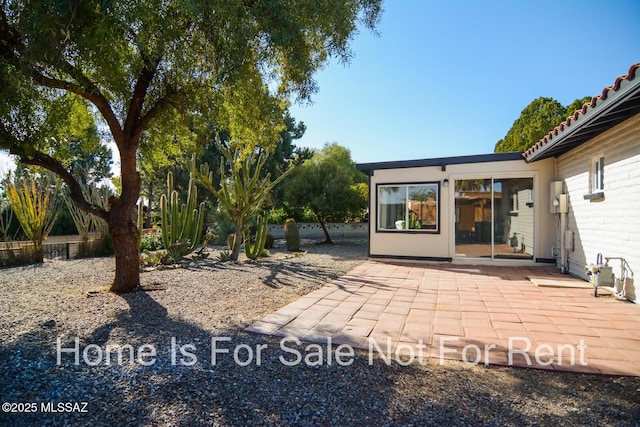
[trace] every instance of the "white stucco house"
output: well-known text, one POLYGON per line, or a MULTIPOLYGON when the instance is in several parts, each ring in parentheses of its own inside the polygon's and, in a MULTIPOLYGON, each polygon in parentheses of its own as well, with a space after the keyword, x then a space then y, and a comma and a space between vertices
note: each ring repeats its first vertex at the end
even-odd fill
MULTIPOLYGON (((519 264, 538 263, 554 263, 565 272, 587 280, 585 264, 595 263, 599 253, 605 258, 625 258, 627 277, 631 278, 632 271, 640 272, 640 64, 634 64, 627 73, 567 119, 524 153, 507 153, 358 164, 358 169, 368 174, 370 180, 369 227, 369 256, 375 258, 519 264)), ((632 285, 625 296, 639 302, 640 285, 632 285)), ((619 259, 610 262, 617 277, 621 276, 619 259)))

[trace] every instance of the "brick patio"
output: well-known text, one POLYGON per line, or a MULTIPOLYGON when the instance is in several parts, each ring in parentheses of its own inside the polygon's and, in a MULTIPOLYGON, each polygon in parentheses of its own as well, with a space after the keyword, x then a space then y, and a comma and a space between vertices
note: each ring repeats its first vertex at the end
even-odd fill
POLYGON ((513 267, 473 266, 450 264, 411 264, 368 261, 336 280, 269 315, 250 327, 249 331, 268 335, 297 337, 303 341, 348 345, 385 354, 464 360, 470 363, 485 363, 544 369, 620 375, 640 376, 640 306, 605 295, 594 298, 592 288, 538 287, 526 278, 535 276, 566 281, 569 277, 550 267, 513 267))

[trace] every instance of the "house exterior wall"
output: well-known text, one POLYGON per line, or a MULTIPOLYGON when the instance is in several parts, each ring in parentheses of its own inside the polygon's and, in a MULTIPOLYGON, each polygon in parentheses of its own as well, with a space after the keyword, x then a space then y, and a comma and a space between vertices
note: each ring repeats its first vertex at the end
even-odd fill
POLYGON ((555 219, 550 213, 548 190, 555 173, 555 162, 553 158, 529 164, 522 160, 516 160, 447 165, 445 172, 438 166, 374 170, 370 178, 370 228, 369 233, 370 255, 374 257, 442 259, 452 259, 455 254, 454 193, 454 183, 456 179, 497 178, 513 178, 530 177, 534 179, 533 209, 536 220, 534 227, 535 232, 534 257, 540 259, 552 258, 552 247, 554 243, 555 219), (421 183, 424 182, 440 182, 439 225, 439 233, 430 233, 403 231, 378 231, 377 192, 377 185, 421 183), (446 178, 449 182, 448 188, 441 185, 446 178))
MULTIPOLYGON (((524 253, 534 255, 532 251, 533 243, 533 236, 530 235, 531 225, 533 224, 533 230, 535 230, 534 215, 533 209, 532 209, 526 204, 529 202, 530 194, 530 190, 521 190, 517 192, 518 196, 517 201, 517 216, 512 216, 510 228, 508 233, 509 237, 515 233, 517 238, 519 239, 519 248, 522 248, 524 253)), ((533 194, 531 194, 531 198, 533 198, 533 194)))
MULTIPOLYGON (((584 264, 595 263, 598 252, 605 257, 622 257, 626 259, 635 273, 640 275, 640 113, 557 158, 557 171, 558 179, 564 181, 564 189, 569 196, 568 230, 574 232, 574 251, 570 251, 568 255, 570 273, 586 279, 584 264), (604 198, 599 200, 585 200, 583 196, 590 193, 593 160, 604 156, 604 198)), ((613 262, 615 276, 619 275, 619 263, 613 262)), ((640 295, 640 288, 636 277, 636 295, 640 295)))

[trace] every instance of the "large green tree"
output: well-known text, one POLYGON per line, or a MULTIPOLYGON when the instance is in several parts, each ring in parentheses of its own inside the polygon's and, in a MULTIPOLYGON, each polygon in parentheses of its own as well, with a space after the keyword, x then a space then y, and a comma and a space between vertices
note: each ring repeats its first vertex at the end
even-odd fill
MULTIPOLYGON (((207 132, 198 134, 175 136, 145 135, 142 140, 138 165, 142 180, 142 195, 146 197, 151 205, 157 206, 161 191, 156 191, 165 187, 167 174, 170 170, 173 174, 175 188, 180 191, 186 191, 188 187, 189 173, 186 163, 195 152, 198 164, 207 163, 214 174, 219 174, 220 165, 224 160, 223 155, 218 148, 218 144, 231 148, 238 146, 235 141, 231 141, 229 131, 218 129, 216 123, 210 123, 207 132), (166 138, 165 144, 152 144, 149 140, 156 137, 166 138)), ((268 155, 263 170, 263 174, 270 173, 274 179, 280 176, 304 151, 295 145, 294 141, 301 138, 304 134, 306 127, 303 122, 297 122, 286 109, 282 116, 284 128, 277 136, 275 140, 264 143, 257 147, 258 154, 265 151, 268 155)), ((281 206, 283 197, 282 185, 278 184, 273 191, 270 204, 281 206)), ((213 181, 217 189, 220 177, 216 175, 213 181)))
POLYGON ((504 138, 498 141, 495 146, 495 152, 508 152, 525 151, 573 113, 591 98, 587 97, 573 101, 568 107, 565 107, 556 100, 548 97, 541 97, 532 101, 521 113, 518 119, 516 119, 504 138))
MULTIPOLYGON (((294 94, 301 100, 309 99, 317 88, 312 74, 332 56, 347 61, 351 55, 350 44, 360 21, 365 27, 374 28, 381 12, 380 0, 339 0, 328 2, 291 2, 287 0, 229 0, 209 1, 155 0, 108 1, 3 0, 0 15, 0 145, 19 157, 22 162, 51 170, 65 181, 77 206, 102 218, 108 223, 115 250, 116 273, 111 291, 126 292, 139 288, 137 228, 132 216, 141 190, 141 180, 137 168, 137 156, 142 137, 147 131, 166 130, 172 125, 189 126, 194 124, 185 117, 202 116, 207 123, 213 117, 225 117, 225 125, 249 153, 260 138, 272 138, 271 130, 281 131, 273 122, 280 116, 284 100, 294 94), (54 152, 44 150, 42 143, 59 129, 56 118, 66 111, 49 107, 69 91, 91 102, 108 127, 120 155, 121 193, 110 200, 110 210, 93 205, 84 198, 79 183, 54 152)), ((164 144, 158 138, 152 144, 164 144)))
POLYGON ((366 191, 361 190, 366 184, 366 176, 357 170, 351 158, 349 150, 337 144, 325 144, 322 150, 293 170, 291 175, 284 183, 285 201, 292 206, 310 208, 320 224, 325 235, 325 243, 333 243, 326 226, 328 221, 341 221, 351 216, 356 216, 367 207, 366 191))
POLYGON ((100 135, 95 119, 86 100, 74 94, 70 93, 61 98, 64 103, 61 107, 66 109, 67 113, 63 118, 67 120, 58 124, 58 134, 53 137, 45 138, 50 145, 48 152, 55 152, 57 157, 61 159, 61 164, 75 176, 86 183, 97 183, 112 176, 111 169, 113 161, 112 152, 100 135))

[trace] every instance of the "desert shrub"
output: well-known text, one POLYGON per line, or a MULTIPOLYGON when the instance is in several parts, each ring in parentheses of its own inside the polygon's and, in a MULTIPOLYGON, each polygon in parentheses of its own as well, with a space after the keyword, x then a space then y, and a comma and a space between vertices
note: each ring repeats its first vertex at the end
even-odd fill
POLYGON ((145 251, 154 251, 164 249, 161 236, 159 232, 153 232, 147 233, 142 235, 140 239, 140 251, 144 252, 145 251))
POLYGON ((290 216, 283 206, 279 208, 271 209, 267 212, 267 217, 269 224, 284 224, 285 220, 290 216))
POLYGON ((217 260, 220 262, 227 262, 231 261, 231 254, 230 252, 225 250, 226 251, 223 251, 218 255, 217 260))
POLYGON ((284 224, 287 218, 292 218, 300 223, 317 223, 317 218, 311 209, 307 207, 301 208, 289 206, 285 204, 283 207, 269 210, 267 214, 267 217, 269 224, 284 224))
POLYGON ((57 216, 54 224, 49 234, 53 236, 68 235, 80 234, 78 231, 71 214, 68 208, 64 203, 57 209, 57 216))

